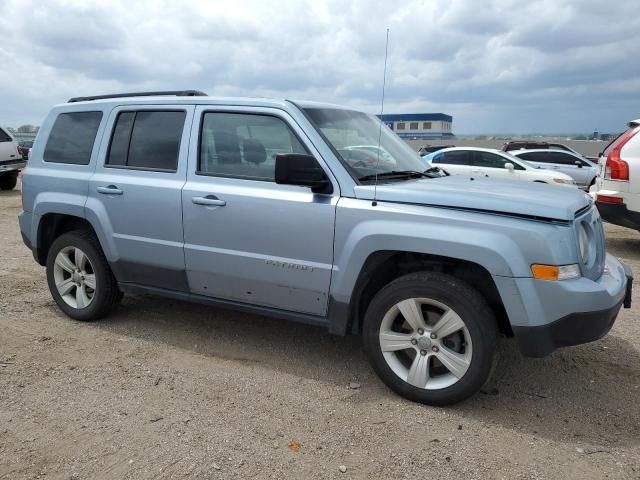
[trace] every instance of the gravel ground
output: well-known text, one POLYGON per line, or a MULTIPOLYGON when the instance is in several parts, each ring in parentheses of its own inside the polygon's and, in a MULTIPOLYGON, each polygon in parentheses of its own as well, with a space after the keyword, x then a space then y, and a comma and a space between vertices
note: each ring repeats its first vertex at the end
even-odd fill
MULTIPOLYGON (((100 322, 86 324, 70 320, 57 309, 48 292, 44 272, 21 242, 16 217, 20 209, 20 192, 0 192, 0 479, 191 478, 470 478, 640 478, 640 299, 636 293, 632 310, 623 310, 610 335, 596 343, 562 350, 545 359, 525 359, 518 354, 513 341, 501 341, 499 362, 491 386, 470 400, 450 408, 432 408, 405 401, 388 390, 373 373, 365 359, 358 339, 333 337, 321 329, 224 310, 144 296, 127 296, 116 314, 100 322)), ((640 272, 640 233, 607 225, 609 249, 640 272)))

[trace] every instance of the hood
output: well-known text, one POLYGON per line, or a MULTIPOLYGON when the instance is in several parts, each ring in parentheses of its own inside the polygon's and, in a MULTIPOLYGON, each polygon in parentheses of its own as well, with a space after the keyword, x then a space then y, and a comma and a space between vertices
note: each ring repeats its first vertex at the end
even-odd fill
MULTIPOLYGON (((394 183, 377 184, 376 201, 403 203, 472 210, 566 221, 573 220, 577 211, 589 205, 592 200, 588 195, 578 189, 532 182, 500 180, 484 178, 473 178, 458 176, 451 176, 439 178, 412 180, 394 183)), ((374 185, 357 185, 354 190, 358 199, 374 200, 374 185)))

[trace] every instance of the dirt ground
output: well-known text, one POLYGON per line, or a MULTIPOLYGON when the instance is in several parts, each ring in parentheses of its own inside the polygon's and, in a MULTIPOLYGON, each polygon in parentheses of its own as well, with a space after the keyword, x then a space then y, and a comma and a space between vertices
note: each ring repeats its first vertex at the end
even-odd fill
MULTIPOLYGON (((545 360, 521 358, 512 341, 501 341, 499 362, 491 387, 462 404, 447 408, 432 408, 405 401, 388 390, 374 374, 365 359, 358 339, 333 337, 321 329, 224 310, 144 296, 127 296, 117 314, 95 324, 72 321, 58 310, 48 292, 44 272, 21 242, 16 217, 20 209, 20 192, 0 192, 0 479, 295 478, 305 479, 438 478, 492 479, 537 478, 640 478, 640 288, 636 289, 633 309, 622 311, 611 333, 601 341, 556 352, 545 360)), ((640 233, 607 225, 609 249, 640 273, 640 233)))

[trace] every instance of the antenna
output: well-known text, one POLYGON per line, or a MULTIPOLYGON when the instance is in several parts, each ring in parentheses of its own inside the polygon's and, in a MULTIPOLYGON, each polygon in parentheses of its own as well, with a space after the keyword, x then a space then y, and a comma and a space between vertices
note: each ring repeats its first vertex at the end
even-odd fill
POLYGON ((374 190, 374 194, 373 198, 372 207, 377 205, 376 197, 377 198, 378 167, 379 166, 381 142, 381 136, 383 121, 382 117, 384 112, 384 104, 385 94, 386 80, 387 62, 388 56, 389 34, 389 28, 387 28, 386 31, 385 58, 384 63, 383 80, 382 89, 381 104, 380 117, 379 130, 378 141, 377 156, 375 177, 374 190))

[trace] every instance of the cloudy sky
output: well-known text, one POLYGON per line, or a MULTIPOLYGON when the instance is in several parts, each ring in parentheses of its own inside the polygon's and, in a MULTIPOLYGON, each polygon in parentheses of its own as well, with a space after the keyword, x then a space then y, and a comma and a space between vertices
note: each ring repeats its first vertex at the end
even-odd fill
POLYGON ((347 104, 376 114, 380 106, 386 28, 390 29, 389 58, 385 109, 386 113, 441 112, 453 114, 455 133, 504 133, 620 131, 628 120, 640 117, 640 11, 636 0, 445 0, 401 1, 376 0, 326 1, 176 1, 0 0, 0 124, 15 126, 27 123, 38 124, 51 106, 74 96, 125 91, 196 88, 213 95, 252 96, 316 100, 347 104))

